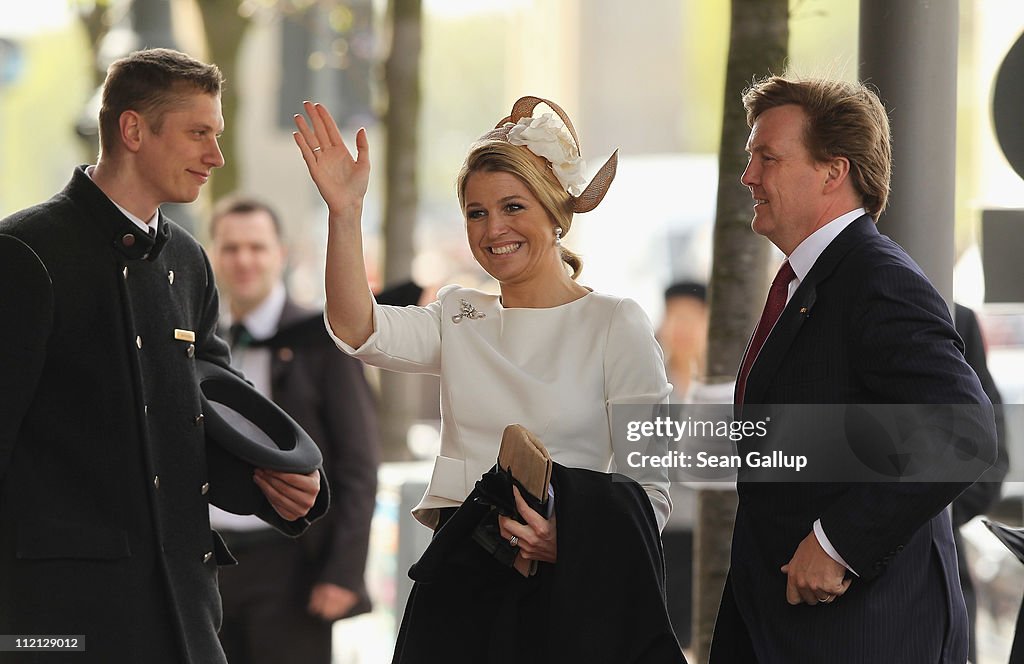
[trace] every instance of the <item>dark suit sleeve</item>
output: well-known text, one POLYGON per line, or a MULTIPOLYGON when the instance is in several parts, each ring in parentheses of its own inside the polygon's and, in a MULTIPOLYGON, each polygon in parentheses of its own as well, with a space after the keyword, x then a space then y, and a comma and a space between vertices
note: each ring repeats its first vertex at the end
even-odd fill
POLYGON ((0 235, 0 482, 4 480, 25 413, 31 404, 46 359, 46 348, 52 324, 52 288, 48 273, 43 263, 31 248, 20 240, 8 235, 0 235))
MULTIPOLYGON (((967 415, 958 434, 975 443, 978 458, 990 465, 996 460, 995 427, 989 402, 976 376, 964 360, 959 339, 950 320, 946 304, 922 274, 904 265, 884 265, 862 274, 851 326, 858 338, 849 350, 860 387, 876 403, 905 404, 983 404, 983 408, 966 408, 967 415)), ((883 572, 887 560, 896 554, 911 535, 941 511, 972 482, 968 481, 936 483, 920 482, 895 482, 854 485, 821 515, 822 528, 836 550, 862 578, 871 578, 883 572)), ((936 436, 935 422, 924 421, 906 435, 936 436)))
POLYGON ((327 439, 322 444, 331 448, 325 456, 326 470, 333 494, 331 510, 327 517, 330 521, 330 539, 326 544, 328 551, 318 581, 331 583, 362 593, 371 522, 375 506, 380 445, 374 398, 365 377, 362 363, 332 348, 325 352, 323 420, 327 439))
POLYGON ((1000 496, 1002 483, 1008 471, 1009 461, 1005 433, 1005 420, 1001 396, 987 365, 987 359, 983 336, 975 313, 970 308, 955 303, 954 316, 956 328, 963 341, 965 359, 977 375, 986 394, 995 407, 995 422, 997 437, 997 462, 983 474, 981 478, 969 487, 953 502, 952 515, 953 528, 957 528, 989 509, 1000 496))

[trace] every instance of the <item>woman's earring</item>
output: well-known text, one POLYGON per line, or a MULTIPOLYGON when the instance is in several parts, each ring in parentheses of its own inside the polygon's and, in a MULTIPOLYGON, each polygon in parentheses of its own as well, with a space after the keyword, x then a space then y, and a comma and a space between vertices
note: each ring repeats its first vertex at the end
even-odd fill
POLYGON ((561 241, 562 231, 563 233, 561 226, 557 226, 554 228, 555 236, 555 245, 561 248, 562 244, 561 241))

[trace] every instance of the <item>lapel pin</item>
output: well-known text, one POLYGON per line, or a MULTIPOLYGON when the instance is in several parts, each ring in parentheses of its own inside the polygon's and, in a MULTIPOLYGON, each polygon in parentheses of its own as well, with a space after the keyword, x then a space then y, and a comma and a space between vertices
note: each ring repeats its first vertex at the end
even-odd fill
POLYGON ((176 340, 185 341, 192 343, 194 343, 196 339, 195 333, 191 330, 175 329, 174 332, 174 337, 176 340))
POLYGON ((168 272, 168 276, 169 284, 173 284, 174 282, 174 274, 173 270, 172 270, 168 272))

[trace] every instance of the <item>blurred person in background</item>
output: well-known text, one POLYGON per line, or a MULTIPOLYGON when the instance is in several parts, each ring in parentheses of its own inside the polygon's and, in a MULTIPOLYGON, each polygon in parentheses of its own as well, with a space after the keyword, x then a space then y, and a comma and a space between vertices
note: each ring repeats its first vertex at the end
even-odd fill
MULTIPOLYGON (((705 376, 708 323, 707 289, 704 284, 691 281, 679 281, 671 284, 664 292, 665 311, 657 336, 665 354, 668 376, 673 388, 671 399, 672 404, 690 404, 694 390, 705 376)), ((669 486, 674 508, 670 519, 662 534, 666 560, 667 595, 669 609, 675 631, 680 643, 685 649, 691 642, 692 621, 694 500, 693 489, 682 482, 674 482, 669 486)))
MULTIPOLYGON (((217 587, 218 567, 235 561, 209 524, 209 499, 231 483, 207 473, 205 424, 196 364, 202 360, 226 370, 229 347, 215 335, 219 300, 209 262, 199 243, 158 209, 163 202, 193 202, 214 170, 224 164, 217 140, 223 129, 220 69, 170 49, 136 51, 108 68, 99 115, 101 151, 96 166, 77 166, 67 187, 50 200, 0 221, 2 246, 22 248, 0 256, 0 271, 17 261, 37 268, 0 276, 0 402, 0 635, 81 635, 85 652, 72 652, 67 661, 96 663, 122 662, 218 664, 226 661, 216 634, 222 616, 217 587), (52 304, 52 315, 33 317, 17 302, 52 304)), ((253 478, 267 500, 258 510, 259 517, 289 535, 301 533, 327 506, 319 471, 304 475, 257 469, 253 478)), ((60 654, 23 652, 0 654, 2 661, 51 662, 60 654)))
POLYGON ((985 341, 975 311, 956 302, 954 308, 954 321, 957 332, 963 340, 965 359, 977 375, 985 392, 995 407, 995 418, 998 452, 996 463, 978 480, 953 501, 951 514, 954 538, 958 556, 958 572, 967 609, 969 633, 969 661, 978 662, 978 655, 976 627, 977 619, 977 598, 960 528, 975 517, 984 514, 999 500, 1003 481, 1008 471, 1009 461, 1005 432, 1005 416, 1002 406, 1003 401, 988 367, 985 341))
POLYGON ((383 307, 372 298, 364 270, 360 219, 371 162, 365 129, 356 133, 354 159, 325 107, 307 102, 295 138, 309 171, 330 210, 326 276, 328 323, 339 347, 370 364, 393 370, 441 376, 442 444, 426 494, 412 514, 453 546, 439 580, 415 585, 406 608, 394 662, 502 662, 507 661, 684 662, 669 624, 664 599, 663 561, 658 534, 670 513, 667 476, 661 469, 646 469, 635 482, 605 474, 626 441, 613 438, 610 417, 617 404, 665 404, 671 388, 649 318, 633 300, 593 292, 576 281, 583 263, 562 244, 577 212, 588 212, 601 201, 615 173, 614 154, 587 185, 574 129, 559 106, 535 97, 523 97, 504 120, 472 146, 456 183, 468 240, 474 258, 499 284, 500 296, 454 285, 444 287, 428 307, 383 307), (519 422, 542 440, 556 463, 545 515, 530 507, 516 490, 513 497, 522 522, 503 516, 496 520, 502 544, 512 548, 509 565, 539 561, 536 576, 525 577, 501 563, 468 535, 452 542, 445 524, 455 524, 472 509, 473 484, 494 464, 505 426, 519 422), (533 117, 540 102, 556 112, 533 117))
POLYGON ((705 285, 694 282, 676 282, 669 286, 664 293, 665 313, 657 335, 665 354, 669 381, 673 386, 672 403, 688 403, 695 381, 699 382, 705 374, 708 324, 708 310, 705 285))
POLYGON ((286 538, 255 517, 235 515, 211 506, 211 522, 238 558, 239 565, 221 571, 220 584, 225 619, 219 635, 230 663, 265 664, 292 662, 330 664, 333 621, 370 611, 364 578, 371 524, 375 503, 379 449, 375 405, 360 362, 338 352, 323 326, 323 312, 301 307, 288 296, 283 278, 287 259, 280 219, 271 207, 253 198, 229 197, 216 203, 210 222, 211 258, 219 289, 228 308, 220 321, 231 343, 231 364, 296 420, 322 449, 325 473, 332 490, 332 508, 300 539, 286 538))

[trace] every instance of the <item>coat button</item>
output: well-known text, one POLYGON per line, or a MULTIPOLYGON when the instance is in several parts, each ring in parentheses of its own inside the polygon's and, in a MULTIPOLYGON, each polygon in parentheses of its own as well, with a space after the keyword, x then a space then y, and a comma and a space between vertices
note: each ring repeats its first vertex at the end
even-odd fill
POLYGON ((207 495, 210 486, 209 483, 204 483, 201 487, 201 495, 207 495))
POLYGON ((128 275, 128 268, 126 265, 123 270, 123 275, 124 279, 127 279, 128 275))
POLYGON ((174 274, 173 270, 172 270, 168 272, 168 278, 169 284, 173 285, 174 281, 174 274))
POLYGON ((186 350, 186 354, 189 359, 194 358, 195 354, 195 345, 190 343, 187 348, 186 350))
POLYGON ((134 234, 129 233, 124 235, 121 239, 122 243, 125 247, 132 247, 135 243, 136 239, 134 234))
POLYGON ((160 479, 158 475, 154 476, 153 483, 154 487, 159 490, 160 484, 160 479))
POLYGON ((208 552, 204 554, 203 559, 203 563, 207 563, 208 562, 212 559, 213 555, 213 553, 212 552, 208 552))
POLYGON ((138 349, 142 349, 143 343, 141 336, 137 336, 136 339, 136 344, 138 348, 138 349))
POLYGON ((195 426, 199 426, 203 423, 204 419, 204 415, 201 413, 194 418, 194 424, 195 426))

